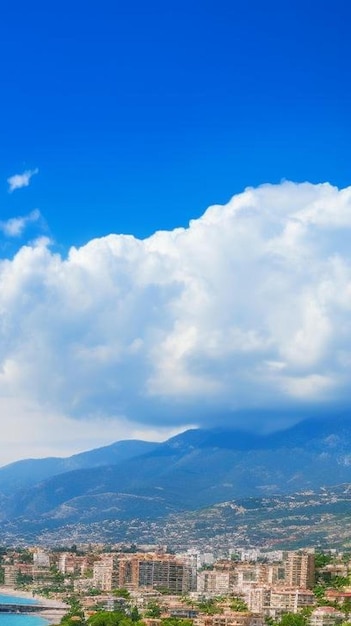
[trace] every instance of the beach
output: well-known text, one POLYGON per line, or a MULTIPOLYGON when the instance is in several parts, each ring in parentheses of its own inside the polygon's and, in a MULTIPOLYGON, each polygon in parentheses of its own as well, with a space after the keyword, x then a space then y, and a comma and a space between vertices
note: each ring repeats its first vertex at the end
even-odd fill
POLYGON ((42 618, 51 624, 58 624, 69 608, 68 605, 59 600, 51 599, 32 593, 32 592, 11 588, 7 586, 0 586, 0 595, 22 598, 28 600, 33 600, 40 605, 47 607, 43 610, 38 611, 37 613, 32 613, 42 618))

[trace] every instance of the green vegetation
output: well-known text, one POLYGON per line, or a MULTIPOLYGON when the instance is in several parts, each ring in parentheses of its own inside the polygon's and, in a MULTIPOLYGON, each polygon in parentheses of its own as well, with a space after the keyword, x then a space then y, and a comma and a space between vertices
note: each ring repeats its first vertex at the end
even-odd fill
POLYGON ((187 619, 171 617, 172 618, 166 618, 162 619, 162 626, 193 626, 193 622, 191 619, 187 619))
POLYGON ((134 626, 135 622, 133 622, 131 618, 126 616, 122 611, 110 611, 112 612, 105 611, 101 611, 88 618, 88 626, 134 626))
POLYGON ((230 607, 233 611, 240 612, 244 612, 248 611, 248 608, 246 604, 242 599, 238 597, 235 597, 230 600, 230 607))
POLYGON ((297 613, 299 614, 291 613, 286 613, 281 617, 280 621, 276 621, 270 616, 265 617, 265 623, 269 626, 308 626, 308 621, 309 613, 304 611, 303 613, 297 613))
POLYGON ((348 577, 338 576, 333 576, 332 579, 332 587, 335 589, 339 590, 349 585, 349 581, 348 577))
POLYGON ((130 611, 130 619, 131 619, 133 623, 140 621, 142 616, 141 615, 138 610, 136 606, 133 606, 131 610, 130 611))
POLYGON ((326 554, 321 552, 319 553, 315 553, 315 566, 316 570, 317 570, 324 567, 332 562, 332 557, 330 554, 326 554))
POLYGON ((162 611, 160 605, 155 601, 150 601, 147 606, 147 611, 146 609, 145 615, 146 617, 155 618, 159 618, 161 615, 162 611))
POLYGON ((68 604, 70 605, 70 609, 68 613, 63 617, 60 623, 63 626, 75 626, 86 623, 84 616, 84 612, 77 596, 70 596, 67 600, 68 604))
POLYGON ((99 589, 92 587, 86 591, 86 595, 92 596, 96 596, 101 594, 101 593, 100 589, 99 589))
POLYGON ((20 557, 21 563, 32 564, 33 562, 33 554, 27 549, 18 549, 18 553, 20 557))
POLYGON ((307 626, 308 622, 308 617, 302 614, 287 613, 281 616, 280 623, 279 621, 280 626, 307 626))
POLYGON ((198 609, 202 612, 208 615, 220 614, 223 613, 223 609, 219 606, 219 602, 221 602, 223 598, 217 599, 219 598, 210 598, 212 599, 207 599, 202 601, 197 604, 198 609))
POLYGON ((127 589, 123 588, 118 588, 114 590, 112 592, 114 596, 121 598, 129 599, 130 597, 130 593, 127 589))
POLYGON ((279 621, 275 621, 272 617, 265 617, 265 623, 269 626, 308 626, 308 622, 310 613, 312 609, 308 608, 308 610, 304 609, 303 612, 295 614, 296 613, 287 613, 283 614, 279 621))
POLYGON ((33 583, 33 576, 28 574, 24 574, 20 572, 18 572, 16 576, 15 583, 15 587, 17 588, 24 587, 29 584, 33 583))

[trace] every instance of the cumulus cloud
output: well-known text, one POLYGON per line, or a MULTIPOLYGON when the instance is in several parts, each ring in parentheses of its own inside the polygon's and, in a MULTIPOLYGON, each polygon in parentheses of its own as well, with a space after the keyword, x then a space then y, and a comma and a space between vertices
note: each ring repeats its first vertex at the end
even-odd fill
POLYGON ((0 221, 0 230, 8 237, 20 237, 23 233, 27 226, 32 223, 37 222, 40 218, 40 212, 37 208, 27 215, 8 219, 9 220, 4 221, 0 221))
POLYGON ((29 186, 32 176, 38 173, 40 169, 36 168, 32 170, 26 170, 21 174, 17 174, 10 176, 7 180, 9 187, 9 192, 11 193, 16 190, 21 188, 29 186))
POLYGON ((70 250, 66 259, 51 251, 45 239, 21 248, 13 259, 0 262, 0 395, 33 401, 42 411, 60 413, 70 419, 115 419, 117 423, 170 427, 193 424, 210 424, 246 410, 271 409, 278 416, 292 408, 298 412, 309 408, 346 403, 351 382, 351 188, 340 190, 328 184, 313 185, 285 182, 279 185, 266 185, 237 194, 227 205, 211 207, 188 227, 156 233, 145 241, 122 235, 111 235, 70 250))

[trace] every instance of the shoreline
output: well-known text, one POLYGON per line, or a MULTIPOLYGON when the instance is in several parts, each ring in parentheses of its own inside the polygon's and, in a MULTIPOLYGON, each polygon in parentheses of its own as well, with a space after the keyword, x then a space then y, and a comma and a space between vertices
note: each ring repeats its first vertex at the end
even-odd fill
POLYGON ((46 623, 51 625, 58 624, 69 608, 69 606, 60 600, 49 599, 43 596, 29 592, 31 591, 18 590, 11 587, 0 585, 0 593, 1 595, 34 600, 39 605, 47 607, 45 610, 31 613, 31 615, 42 618, 46 623), (53 607, 59 607, 56 609, 53 607))

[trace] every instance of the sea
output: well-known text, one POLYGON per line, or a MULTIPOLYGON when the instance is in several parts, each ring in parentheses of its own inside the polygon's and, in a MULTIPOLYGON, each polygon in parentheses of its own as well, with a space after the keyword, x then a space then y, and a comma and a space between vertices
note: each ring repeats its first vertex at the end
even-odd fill
MULTIPOLYGON (((48 621, 34 615, 4 613, 0 613, 0 626, 48 626, 48 621)), ((31 604, 35 604, 35 601, 30 599, 7 595, 0 594, 0 603, 10 603, 31 604)))

